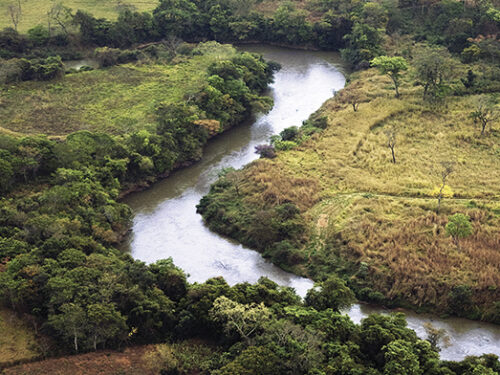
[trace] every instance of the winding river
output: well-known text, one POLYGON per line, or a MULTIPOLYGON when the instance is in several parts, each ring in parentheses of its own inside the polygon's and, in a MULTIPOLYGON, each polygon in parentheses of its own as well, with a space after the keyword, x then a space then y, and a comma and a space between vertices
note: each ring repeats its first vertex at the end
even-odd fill
MULTIPOLYGON (((230 285, 240 282, 255 282, 263 275, 282 285, 291 286, 303 297, 313 285, 312 281, 286 272, 262 258, 259 253, 210 231, 204 226, 201 216, 196 213, 195 206, 217 178, 218 172, 225 167, 239 168, 257 158, 253 147, 267 141, 269 137, 292 125, 299 125, 345 84, 342 63, 338 55, 333 53, 304 51, 257 45, 243 47, 244 50, 262 53, 266 58, 280 63, 283 68, 276 75, 269 93, 274 99, 275 104, 270 113, 257 117, 211 140, 205 150, 203 159, 194 165, 179 171, 145 191, 131 195, 124 200, 134 211, 133 229, 127 244, 131 253, 136 258, 148 263, 171 256, 175 264, 187 272, 191 282, 203 282, 211 277, 223 276, 230 285)), ((420 337, 425 337, 424 322, 431 322, 435 327, 444 328, 451 339, 450 345, 441 351, 441 359, 460 360, 469 355, 480 355, 484 353, 494 353, 500 356, 500 326, 459 319, 440 319, 434 316, 417 314, 405 310, 409 327, 415 330, 420 337)), ((383 308, 356 304, 346 312, 356 324, 368 314, 375 312, 390 313, 383 308)))

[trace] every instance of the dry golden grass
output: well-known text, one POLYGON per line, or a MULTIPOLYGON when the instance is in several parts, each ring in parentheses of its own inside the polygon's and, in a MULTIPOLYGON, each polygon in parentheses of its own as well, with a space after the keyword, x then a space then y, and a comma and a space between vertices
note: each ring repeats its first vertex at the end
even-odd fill
POLYGON ((389 80, 370 69, 356 78, 369 98, 355 113, 351 106, 332 99, 323 105, 322 114, 329 116, 329 128, 294 150, 280 153, 273 161, 259 161, 245 169, 244 200, 253 205, 274 205, 286 200, 294 202, 301 210, 309 223, 311 238, 319 239, 303 251, 326 251, 332 243, 340 252, 340 256, 358 264, 363 262, 369 266, 371 285, 389 297, 403 299, 415 305, 445 306, 447 295, 454 285, 469 285, 473 287, 475 303, 482 304, 500 300, 500 137, 498 123, 492 125, 495 130, 483 138, 468 116, 474 109, 474 96, 448 98, 446 107, 435 110, 422 103, 420 89, 404 84, 401 99, 396 99, 389 80), (446 217, 458 212, 469 215, 474 228, 473 236, 461 241, 459 249, 445 233, 446 217), (440 183, 441 161, 454 161, 455 169, 446 182, 454 196, 444 199, 440 214, 435 213, 437 202, 431 193, 440 183), (390 127, 397 129, 396 164, 392 163, 385 130, 390 127))
POLYGON ((40 354, 34 349, 37 345, 34 332, 10 310, 6 309, 0 309, 0 330, 2 333, 0 336, 0 365, 7 363, 11 363, 19 361, 27 361, 37 357, 40 354))

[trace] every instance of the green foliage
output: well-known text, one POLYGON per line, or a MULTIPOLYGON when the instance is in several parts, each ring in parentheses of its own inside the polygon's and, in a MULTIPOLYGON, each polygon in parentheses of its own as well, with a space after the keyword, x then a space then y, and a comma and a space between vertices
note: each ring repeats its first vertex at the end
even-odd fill
POLYGON ((236 333, 244 340, 249 340, 251 336, 255 335, 263 326, 264 322, 268 321, 271 317, 271 313, 267 307, 265 307, 263 303, 247 305, 240 304, 233 301, 224 296, 221 296, 214 301, 212 309, 210 311, 210 316, 214 321, 222 323, 227 334, 236 333))
POLYGON ((347 42, 346 48, 341 50, 342 56, 351 66, 351 67, 359 69, 368 67, 371 60, 382 53, 382 49, 381 45, 382 41, 382 35, 377 29, 367 24, 357 22, 354 25, 350 34, 348 34, 344 37, 347 42))
POLYGON ((449 90, 447 84, 453 73, 453 61, 448 51, 443 48, 433 46, 429 47, 426 47, 419 51, 414 60, 417 81, 424 87, 423 98, 428 101, 435 102, 442 100, 449 90))
POLYGON ((459 213, 453 215, 448 217, 448 222, 445 227, 447 235, 451 236, 456 244, 458 244, 458 242, 461 238, 465 238, 471 235, 473 231, 473 228, 470 222, 470 218, 466 215, 459 213))
MULTIPOLYGON (((117 202, 120 190, 148 178, 153 179, 159 174, 170 171, 179 163, 199 158, 208 137, 207 130, 196 121, 207 114, 197 105, 174 102, 157 104, 155 131, 143 129, 120 137, 89 131, 79 131, 57 141, 43 136, 17 138, 0 135, 0 187, 2 193, 13 194, 12 198, 1 197, 0 206, 0 256, 6 263, 0 274, 0 298, 18 312, 26 312, 44 324, 45 333, 55 338, 64 350, 76 352, 122 345, 125 341, 148 342, 173 336, 186 337, 203 332, 213 333, 218 323, 209 321, 209 312, 216 298, 230 289, 225 282, 203 285, 198 291, 188 285, 185 274, 167 259, 148 266, 113 248, 129 230, 130 208, 117 202), (15 192, 10 191, 13 187, 22 188, 15 192)), ((238 114, 249 113, 252 100, 257 100, 261 90, 272 80, 272 71, 259 55, 242 54, 237 60, 221 60, 222 70, 212 69, 211 76, 238 109, 238 114), (224 79, 215 73, 225 74, 225 70, 236 72, 236 76, 224 79)), ((273 297, 293 300, 268 286, 267 301, 273 297)), ((49 74, 40 67, 36 74, 49 74)), ((238 119, 231 119, 227 126, 235 124, 238 119)), ((231 48, 231 57, 239 57, 231 48)), ((206 49, 212 52, 216 45, 206 49)))
POLYGON ((354 301, 354 294, 346 285, 344 281, 334 275, 323 282, 315 284, 315 287, 309 290, 306 296, 305 301, 306 305, 310 306, 319 311, 328 309, 332 309, 335 311, 339 311, 349 307, 354 301))
POLYGON ((35 59, 31 60, 23 59, 15 59, 7 60, 5 64, 0 69, 0 83, 10 83, 33 80, 40 81, 48 81, 62 76, 64 72, 64 66, 59 56, 53 56, 43 59, 35 59))
POLYGON ((398 56, 394 57, 384 56, 379 56, 371 60, 371 65, 377 67, 382 74, 387 74, 392 80, 394 84, 396 93, 396 97, 399 97, 399 85, 400 75, 402 71, 408 70, 408 64, 404 58, 398 56))
POLYGON ((384 368, 384 374, 387 375, 397 374, 404 375, 419 375, 423 373, 419 366, 418 356, 414 352, 411 344, 402 340, 395 340, 383 348, 386 362, 384 368))

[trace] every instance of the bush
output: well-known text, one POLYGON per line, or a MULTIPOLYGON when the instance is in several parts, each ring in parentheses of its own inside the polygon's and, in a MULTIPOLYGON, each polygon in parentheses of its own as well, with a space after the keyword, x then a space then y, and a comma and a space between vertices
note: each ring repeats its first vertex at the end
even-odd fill
POLYGON ((121 50, 116 48, 103 47, 95 49, 94 53, 95 57, 101 67, 107 67, 130 62, 139 60, 140 52, 137 50, 121 50))
POLYGON ((296 147, 297 145, 297 143, 292 141, 284 141, 276 140, 273 145, 277 150, 281 150, 285 151, 290 150, 296 147))
POLYGON ((285 129, 280 133, 281 139, 284 141, 292 141, 296 139, 296 138, 299 134, 299 129, 297 126, 293 126, 285 129))
POLYGON ((259 154, 261 158, 275 158, 276 156, 276 152, 274 146, 270 145, 266 145, 265 144, 261 145, 255 146, 255 153, 259 154))
POLYGON ((13 59, 2 62, 0 66, 0 83, 8 83, 32 80, 37 80, 41 81, 50 80, 61 76, 64 72, 64 66, 60 57, 58 56, 52 56, 45 59, 28 60, 26 59, 13 59))
POLYGON ((28 30, 28 37, 30 41, 35 47, 39 47, 43 46, 47 44, 50 38, 49 31, 45 27, 41 25, 38 25, 28 30))

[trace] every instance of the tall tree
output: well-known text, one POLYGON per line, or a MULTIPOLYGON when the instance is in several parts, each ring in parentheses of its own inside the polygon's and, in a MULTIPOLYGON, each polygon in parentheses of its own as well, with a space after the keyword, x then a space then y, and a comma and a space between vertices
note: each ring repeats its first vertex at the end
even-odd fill
POLYGON ((401 72, 408 70, 408 65, 406 61, 403 57, 398 56, 394 57, 384 56, 379 56, 371 60, 371 65, 377 67, 381 73, 389 76, 392 80, 394 84, 397 99, 400 95, 399 90, 399 85, 401 74, 401 72))

